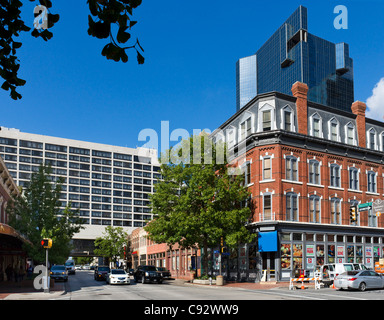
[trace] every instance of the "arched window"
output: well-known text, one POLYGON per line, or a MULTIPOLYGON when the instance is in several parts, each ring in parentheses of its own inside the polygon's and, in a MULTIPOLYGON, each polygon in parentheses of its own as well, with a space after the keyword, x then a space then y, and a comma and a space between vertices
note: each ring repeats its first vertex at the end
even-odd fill
POLYGON ((340 225, 341 223, 341 200, 338 198, 332 198, 331 201, 331 224, 335 224, 340 225))
POLYGON ((355 127, 352 122, 350 122, 346 125, 345 130, 345 143, 351 145, 356 145, 356 140, 355 127))
POLYGON ((330 166, 330 186, 339 188, 341 187, 340 178, 340 167, 338 164, 334 163, 333 162, 330 166))
POLYGON ((374 150, 376 150, 376 144, 377 146, 376 139, 376 130, 373 128, 372 128, 368 130, 367 137, 367 148, 374 150))
POLYGON ((321 138, 323 137, 322 128, 322 119, 318 113, 316 113, 311 116, 310 127, 310 135, 321 138))
POLYGON ((329 122, 329 140, 336 141, 340 141, 339 127, 339 123, 337 119, 334 116, 329 122))
POLYGON ((297 158, 291 155, 286 157, 286 179, 289 180, 294 181, 298 181, 298 162, 297 158))
POLYGON ((310 222, 315 223, 320 223, 321 221, 321 215, 320 204, 320 197, 316 195, 311 195, 309 198, 309 208, 310 222))
POLYGON ((314 159, 313 159, 309 161, 309 183, 319 185, 320 183, 320 162, 314 159))
POLYGON ((298 212, 298 198, 297 194, 293 192, 290 192, 286 194, 286 220, 289 221, 299 221, 298 212))
POLYGON ((349 189, 355 190, 359 190, 359 171, 357 168, 353 167, 349 168, 349 189))

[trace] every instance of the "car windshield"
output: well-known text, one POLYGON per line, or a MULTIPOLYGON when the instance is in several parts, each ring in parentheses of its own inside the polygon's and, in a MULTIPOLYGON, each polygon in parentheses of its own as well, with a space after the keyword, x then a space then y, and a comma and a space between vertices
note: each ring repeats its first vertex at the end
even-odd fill
POLYGON ((160 271, 167 271, 166 268, 162 267, 157 267, 157 270, 160 271))
POLYGON ((109 271, 109 267, 98 267, 98 271, 109 271))
POLYGON ((120 269, 115 269, 110 271, 112 272, 110 273, 115 274, 125 274, 125 271, 120 269))
POLYGON ((65 266, 73 266, 74 264, 74 262, 67 262, 66 261, 65 266))
POLYGON ((145 266, 143 269, 146 271, 157 271, 155 266, 145 266))
POLYGON ((54 266, 50 269, 53 271, 65 271, 65 266, 54 266))

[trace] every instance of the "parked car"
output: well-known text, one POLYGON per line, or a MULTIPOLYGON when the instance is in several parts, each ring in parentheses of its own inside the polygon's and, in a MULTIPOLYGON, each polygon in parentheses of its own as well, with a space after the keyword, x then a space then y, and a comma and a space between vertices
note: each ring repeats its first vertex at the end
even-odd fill
POLYGON ((143 265, 145 266, 139 266, 135 272, 134 271, 134 276, 135 282, 139 282, 140 280, 143 284, 146 282, 153 282, 162 283, 163 279, 161 272, 157 271, 155 266, 147 265, 143 265))
POLYGON ((165 268, 163 267, 156 267, 157 271, 161 272, 163 279, 167 279, 171 278, 171 272, 165 268))
POLYGON ((81 270, 82 268, 82 266, 80 265, 75 265, 75 270, 81 270))
POLYGON ((361 291, 365 291, 367 289, 378 289, 376 288, 383 289, 384 287, 384 277, 374 271, 370 270, 355 270, 351 271, 347 271, 343 273, 336 276, 334 281, 334 285, 336 289, 357 289, 361 291))
POLYGON ((90 266, 91 265, 87 264, 83 266, 83 270, 90 270, 90 266))
POLYGON ((110 268, 107 266, 97 266, 94 271, 94 279, 98 281, 99 280, 105 280, 107 279, 107 275, 110 271, 110 268))
POLYGON ((68 281, 68 273, 66 267, 67 266, 61 265, 54 265, 56 266, 52 266, 50 272, 50 276, 52 279, 59 280, 68 281))
POLYGON ((109 284, 117 284, 119 283, 124 284, 130 284, 130 279, 128 274, 122 269, 113 269, 107 274, 106 278, 106 282, 109 284))

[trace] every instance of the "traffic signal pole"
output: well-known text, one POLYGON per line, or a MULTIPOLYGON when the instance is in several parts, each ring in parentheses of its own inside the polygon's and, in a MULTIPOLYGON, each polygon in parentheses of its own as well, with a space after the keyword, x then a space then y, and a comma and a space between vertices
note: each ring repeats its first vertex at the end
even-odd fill
POLYGON ((44 289, 44 293, 49 293, 50 291, 50 281, 47 279, 49 279, 48 264, 48 248, 46 248, 46 276, 45 281, 46 279, 46 284, 44 289))

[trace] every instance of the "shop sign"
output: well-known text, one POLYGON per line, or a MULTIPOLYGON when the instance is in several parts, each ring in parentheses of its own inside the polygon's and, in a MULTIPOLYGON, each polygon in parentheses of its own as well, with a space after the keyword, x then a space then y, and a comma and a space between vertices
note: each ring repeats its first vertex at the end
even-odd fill
POLYGON ((367 257, 371 258, 372 256, 372 247, 366 247, 365 249, 366 257, 369 258, 367 257))
POLYGON ((307 269, 314 269, 315 263, 315 259, 313 258, 307 258, 307 269))
POLYGON ((309 257, 315 257, 314 245, 306 245, 306 256, 309 257))
POLYGON ((340 257, 344 257, 344 246, 337 246, 337 256, 340 257))

